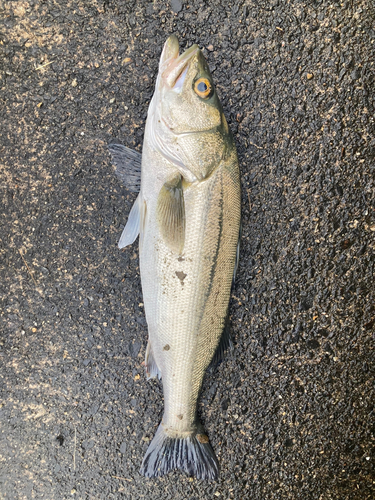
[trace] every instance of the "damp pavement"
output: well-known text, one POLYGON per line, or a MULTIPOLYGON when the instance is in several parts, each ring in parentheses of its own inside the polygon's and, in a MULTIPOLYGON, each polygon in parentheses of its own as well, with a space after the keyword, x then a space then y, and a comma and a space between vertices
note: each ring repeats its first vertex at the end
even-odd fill
POLYGON ((374 307, 375 187, 374 166, 375 148, 374 129, 375 11, 371 1, 181 1, 73 1, 31 0, 2 3, 0 142, 0 259, 0 499, 81 499, 268 500, 272 499, 363 500, 374 498, 374 307), (143 364, 147 333, 140 283, 137 244, 120 252, 116 246, 135 196, 117 181, 105 146, 115 140, 140 151, 147 110, 153 91, 162 44, 171 33, 176 33, 183 48, 196 42, 203 48, 238 147, 241 171, 243 228, 239 268, 230 308, 234 347, 219 366, 205 378, 199 410, 222 470, 218 483, 202 482, 175 472, 158 479, 146 479, 139 475, 140 463, 162 415, 162 389, 157 381, 146 381, 143 364))

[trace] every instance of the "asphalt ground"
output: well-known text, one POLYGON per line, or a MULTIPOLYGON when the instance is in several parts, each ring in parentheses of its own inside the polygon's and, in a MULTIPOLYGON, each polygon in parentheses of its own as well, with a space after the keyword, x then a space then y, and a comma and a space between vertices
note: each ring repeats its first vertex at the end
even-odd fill
POLYGON ((374 131, 375 9, 372 1, 178 1, 133 1, 32 0, 1 2, 0 201, 0 296, 0 499, 156 499, 164 500, 239 499, 367 500, 374 497, 374 353, 375 144, 374 131), (162 385, 145 379, 143 365, 147 333, 140 283, 137 244, 120 252, 116 246, 135 196, 117 181, 106 147, 112 140, 140 150, 148 105, 152 96, 162 44, 174 32, 183 48, 197 42, 206 54, 229 123, 237 143, 241 169, 243 224, 239 270, 231 301, 231 319, 234 348, 216 370, 206 374, 199 411, 222 469, 218 483, 201 482, 176 472, 159 479, 144 479, 139 473, 140 463, 162 415, 162 385))

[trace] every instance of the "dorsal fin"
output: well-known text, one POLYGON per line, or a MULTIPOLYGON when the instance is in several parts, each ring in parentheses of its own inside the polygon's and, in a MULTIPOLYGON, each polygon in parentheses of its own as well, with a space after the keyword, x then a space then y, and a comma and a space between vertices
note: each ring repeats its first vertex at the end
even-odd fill
POLYGON ((215 368, 220 361, 224 358, 224 355, 227 350, 232 348, 233 344, 232 343, 230 331, 229 308, 228 310, 222 334, 218 345, 210 364, 210 368, 215 368))

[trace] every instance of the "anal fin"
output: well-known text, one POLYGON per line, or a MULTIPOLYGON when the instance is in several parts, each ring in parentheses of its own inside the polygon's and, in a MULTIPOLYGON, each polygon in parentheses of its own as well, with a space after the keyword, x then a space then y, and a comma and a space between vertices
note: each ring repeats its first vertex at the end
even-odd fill
POLYGON ((147 345, 145 359, 146 374, 147 380, 158 377, 160 381, 162 377, 161 372, 155 361, 150 340, 149 340, 147 345))

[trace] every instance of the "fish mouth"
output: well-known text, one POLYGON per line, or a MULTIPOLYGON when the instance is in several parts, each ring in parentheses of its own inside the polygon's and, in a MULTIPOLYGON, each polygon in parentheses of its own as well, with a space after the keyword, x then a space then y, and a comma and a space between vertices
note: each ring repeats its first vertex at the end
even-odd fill
POLYGON ((173 57, 173 56, 169 59, 169 63, 166 69, 164 70, 162 75, 163 81, 167 83, 169 87, 179 91, 181 90, 187 72, 187 68, 191 59, 200 51, 199 47, 195 44, 188 49, 184 52, 178 56, 179 45, 176 37, 170 37, 165 44, 170 46, 174 45, 173 52, 177 53, 177 57, 173 57))

